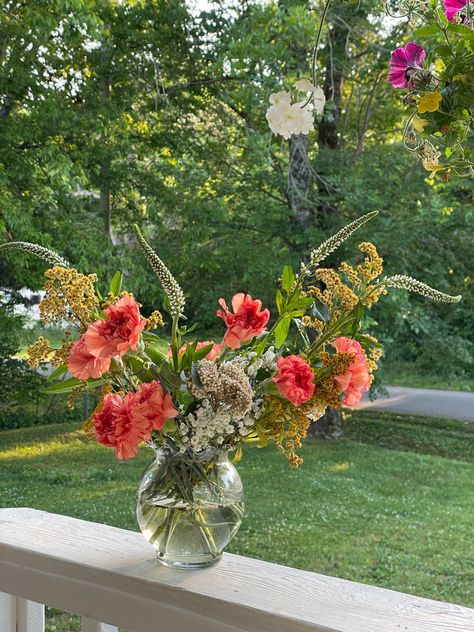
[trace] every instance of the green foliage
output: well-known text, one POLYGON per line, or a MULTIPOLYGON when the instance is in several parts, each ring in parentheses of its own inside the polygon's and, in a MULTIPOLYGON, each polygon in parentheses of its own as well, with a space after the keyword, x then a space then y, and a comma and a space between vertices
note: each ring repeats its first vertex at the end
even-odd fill
MULTIPOLYGON (((235 3, 232 9, 219 2, 195 18, 181 0, 108 3, 69 1, 51 0, 15 6, 0 13, 0 33, 13 51, 10 57, 0 55, 0 241, 24 240, 50 247, 85 272, 96 271, 101 279, 111 279, 118 268, 123 271, 124 284, 142 302, 145 315, 164 302, 164 295, 152 272, 147 270, 129 229, 135 221, 145 229, 150 244, 170 266, 187 296, 187 316, 200 322, 199 339, 222 336, 221 322, 214 317, 218 299, 242 290, 260 298, 276 315, 274 280, 285 265, 296 267, 305 253, 350 220, 375 209, 381 214, 364 229, 364 239, 375 241, 386 261, 386 272, 411 274, 450 294, 463 294, 464 301, 452 311, 399 292, 372 313, 391 359, 403 357, 445 376, 467 373, 474 342, 470 319, 474 305, 470 253, 473 225, 473 185, 468 181, 427 183, 424 172, 402 153, 403 105, 387 81, 387 51, 395 47, 407 28, 402 23, 387 31, 381 4, 373 2, 332 6, 327 21, 334 33, 339 27, 341 39, 333 42, 337 63, 332 65, 325 29, 318 73, 322 83, 326 65, 343 71, 340 107, 329 82, 324 123, 336 124, 340 147, 330 149, 312 135, 307 157, 313 174, 308 194, 310 221, 301 225, 288 201, 289 150, 286 143, 269 145, 269 134, 264 115, 270 92, 289 87, 295 79, 309 74, 309 57, 320 15, 299 1, 235 3), (436 354, 434 342, 443 339, 443 354, 436 354)), ((0 255, 1 286, 41 288, 45 265, 25 253, 0 255)), ((110 287, 99 287, 104 297, 110 287)))

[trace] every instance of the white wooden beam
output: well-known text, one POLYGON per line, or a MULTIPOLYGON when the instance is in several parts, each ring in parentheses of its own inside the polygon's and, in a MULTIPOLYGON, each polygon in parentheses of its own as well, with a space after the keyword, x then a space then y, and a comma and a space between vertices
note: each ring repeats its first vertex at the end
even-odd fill
POLYGON ((153 550, 139 533, 28 509, 0 509, 0 589, 83 616, 138 632, 173 630, 177 632, 408 632, 474 632, 474 610, 453 604, 444 603, 229 554, 214 567, 198 571, 177 571, 160 566, 155 559, 153 550))
POLYGON ((102 623, 92 619, 85 617, 81 617, 81 632, 118 632, 117 627, 107 624, 102 623))
POLYGON ((44 632, 45 626, 44 605, 5 593, 0 593, 0 632, 44 632))
POLYGON ((17 632, 44 632, 45 628, 45 609, 43 604, 31 601, 18 597, 17 600, 17 632))
POLYGON ((17 609, 17 601, 15 596, 0 591, 0 632, 16 632, 17 609))

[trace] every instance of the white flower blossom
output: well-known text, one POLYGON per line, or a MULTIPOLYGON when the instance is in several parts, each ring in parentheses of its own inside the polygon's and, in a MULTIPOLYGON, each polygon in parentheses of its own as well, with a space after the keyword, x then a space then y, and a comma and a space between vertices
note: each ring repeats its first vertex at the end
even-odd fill
POLYGON ((299 79, 294 85, 295 88, 300 91, 309 93, 310 92, 314 92, 316 88, 313 85, 309 80, 305 79, 299 79))
POLYGON ((281 91, 279 92, 270 94, 269 100, 272 105, 291 104, 291 92, 281 91))
POLYGON ((279 102, 269 107, 267 111, 266 116, 268 122, 271 130, 275 135, 279 135, 288 140, 292 135, 307 134, 314 129, 314 123, 312 114, 307 107, 303 107, 304 103, 296 103, 290 104, 286 102, 279 102))
POLYGON ((322 115, 324 110, 326 99, 324 92, 320 87, 316 87, 313 92, 313 100, 315 112, 319 115, 322 115))

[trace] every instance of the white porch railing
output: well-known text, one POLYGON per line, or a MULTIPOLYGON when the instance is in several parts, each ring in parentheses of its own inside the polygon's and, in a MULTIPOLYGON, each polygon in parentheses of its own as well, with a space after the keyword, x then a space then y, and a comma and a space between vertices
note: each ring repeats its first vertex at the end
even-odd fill
POLYGON ((134 632, 456 632, 474 632, 474 610, 451 604, 439 602, 229 554, 215 567, 199 571, 175 571, 160 566, 154 559, 153 551, 140 534, 98 524, 29 509, 1 509, 0 514, 0 592, 0 632, 44 632, 44 604, 82 616, 82 632, 113 632, 118 625, 134 632))

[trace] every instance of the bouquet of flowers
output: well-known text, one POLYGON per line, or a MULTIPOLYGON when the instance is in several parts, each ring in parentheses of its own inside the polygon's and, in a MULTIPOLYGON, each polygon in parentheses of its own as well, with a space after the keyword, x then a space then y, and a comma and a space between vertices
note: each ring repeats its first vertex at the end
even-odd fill
POLYGON ((96 275, 80 273, 54 252, 26 242, 12 242, 0 248, 26 250, 49 262, 40 310, 44 322, 69 319, 78 337, 74 342, 72 331, 67 332, 62 347, 54 349, 41 337, 27 350, 32 367, 47 359, 55 368, 49 393, 70 392, 70 400, 87 389, 100 389, 100 401, 84 426, 85 432, 116 452, 118 460, 134 457, 142 443, 154 448, 156 456, 139 485, 138 522, 163 563, 175 566, 201 566, 215 562, 240 525, 243 510, 241 481, 226 453, 232 450, 237 461, 243 444, 250 441, 262 446, 272 441, 295 468, 303 461, 297 453, 312 421, 317 421, 328 407, 355 406, 369 389, 382 350, 376 339, 362 329, 364 311, 392 288, 404 288, 441 302, 458 302, 461 296, 452 297, 406 275, 382 276, 383 261, 372 243, 360 243, 361 260, 355 267, 344 261, 337 269, 321 267, 322 262, 359 227, 376 215, 373 211, 354 221, 312 251, 296 272, 289 266, 284 267, 275 296, 276 312, 274 319, 260 301, 243 292, 234 294, 229 305, 221 297, 216 315, 226 325, 222 341, 200 340, 192 335, 194 328, 182 323, 186 297, 171 272, 147 242, 136 225, 134 229, 140 246, 166 294, 164 309, 169 320, 169 337, 163 336, 164 318, 159 310, 144 318, 135 297, 121 288, 122 274, 115 274, 106 297, 97 292, 96 275))
POLYGON ((435 2, 430 6, 418 0, 402 0, 400 7, 402 15, 392 17, 407 17, 416 25, 415 36, 418 42, 411 41, 391 53, 388 79, 395 88, 406 90, 405 103, 410 107, 410 115, 405 127, 403 138, 405 147, 415 154, 425 169, 433 175, 440 171, 446 179, 451 174, 462 176, 473 176, 474 166, 471 155, 474 122, 474 3, 470 0, 445 0, 442 7, 435 2), (429 44, 425 48, 418 43, 421 39, 429 44))

